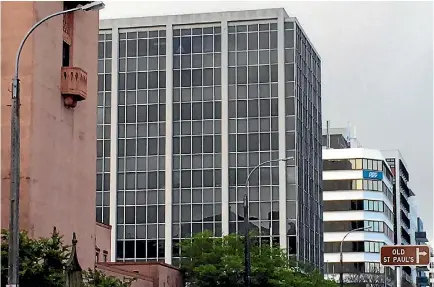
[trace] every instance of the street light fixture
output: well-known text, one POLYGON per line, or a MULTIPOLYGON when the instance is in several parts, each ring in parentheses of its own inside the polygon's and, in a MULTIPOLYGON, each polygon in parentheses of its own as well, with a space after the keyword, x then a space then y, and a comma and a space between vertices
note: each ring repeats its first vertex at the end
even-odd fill
POLYGON ((372 226, 368 226, 366 227, 362 227, 351 230, 348 232, 347 232, 340 243, 340 281, 340 287, 342 287, 344 286, 343 279, 343 247, 343 243, 348 235, 353 232, 358 231, 372 229, 372 226))
POLYGON ((248 211, 249 205, 248 199, 249 187, 249 181, 250 177, 253 173, 255 171, 260 167, 267 164, 274 162, 286 161, 295 159, 292 157, 286 157, 288 158, 283 158, 266 161, 263 162, 253 168, 248 175, 245 184, 245 191, 243 205, 244 212, 244 216, 245 246, 245 270, 244 279, 246 287, 250 287, 251 283, 250 272, 251 267, 250 256, 250 251, 249 228, 249 209, 248 211))
POLYGON ((22 50, 25 43, 33 31, 43 23, 52 18, 61 15, 77 11, 92 11, 104 8, 104 3, 100 1, 94 1, 84 5, 74 8, 65 10, 54 13, 45 17, 33 25, 23 38, 16 53, 14 77, 12 82, 11 125, 11 146, 10 197, 10 213, 9 232, 8 269, 8 287, 18 287, 19 271, 19 208, 20 186, 20 90, 19 67, 19 62, 22 50))
POLYGON ((101 1, 93 1, 85 5, 77 7, 79 10, 86 11, 94 11, 103 9, 105 6, 105 4, 101 1))

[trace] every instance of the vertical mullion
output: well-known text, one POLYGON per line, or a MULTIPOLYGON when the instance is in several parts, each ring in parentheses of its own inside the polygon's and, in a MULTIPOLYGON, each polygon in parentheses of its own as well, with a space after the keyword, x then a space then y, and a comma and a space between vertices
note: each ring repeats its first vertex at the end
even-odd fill
MULTIPOLYGON (((278 123, 279 145, 279 158, 286 158, 286 145, 285 112, 285 67, 284 32, 284 16, 282 10, 277 20, 277 37, 278 43, 277 47, 278 57, 278 100, 279 104, 278 115, 279 120, 278 123)), ((279 164, 279 235, 280 248, 287 250, 287 235, 286 229, 287 224, 286 219, 287 219, 286 200, 286 168, 287 164, 286 161, 280 161, 279 164)))
POLYGON ((165 139, 166 137, 165 150, 165 223, 165 263, 170 264, 172 263, 172 211, 173 209, 172 204, 172 176, 173 144, 173 70, 173 26, 171 22, 166 25, 166 120, 166 132, 165 139))
POLYGON ((226 19, 221 22, 221 61, 220 65, 221 71, 221 133, 221 187, 222 205, 221 203, 222 211, 222 236, 229 234, 229 144, 228 125, 229 121, 228 116, 228 60, 228 23, 226 19))
MULTIPOLYGON (((117 151, 118 147, 118 85, 119 47, 119 32, 118 27, 114 27, 111 32, 112 34, 112 38, 111 73, 111 110, 110 133, 110 190, 109 188, 110 196, 110 207, 109 205, 110 215, 109 222, 112 227, 111 232, 111 252, 110 256, 113 263, 116 259, 117 239, 117 177, 118 169, 117 167, 118 155, 117 151)), ((104 67, 105 69, 105 62, 104 67)))

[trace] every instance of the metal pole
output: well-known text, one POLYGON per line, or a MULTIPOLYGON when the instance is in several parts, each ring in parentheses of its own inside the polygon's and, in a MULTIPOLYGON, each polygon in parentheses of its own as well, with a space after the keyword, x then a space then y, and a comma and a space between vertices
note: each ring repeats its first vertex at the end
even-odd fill
POLYGON ((244 276, 245 284, 246 287, 250 287, 250 270, 251 266, 250 257, 250 246, 249 229, 248 198, 248 190, 244 196, 243 208, 244 210, 244 222, 245 250, 245 272, 244 276))
POLYGON ((17 287, 19 282, 19 208, 20 186, 20 91, 19 64, 20 56, 25 42, 35 29, 44 22, 56 16, 83 9, 80 7, 54 13, 42 19, 31 27, 21 42, 16 55, 15 64, 15 71, 12 86, 11 120, 11 152, 10 191, 10 214, 8 247, 8 283, 9 287, 17 287))
POLYGON ((340 272, 339 277, 340 283, 340 287, 343 287, 343 258, 342 247, 342 243, 341 241, 340 250, 340 272))
POLYGON ((387 287, 387 279, 386 268, 384 265, 384 287, 387 287))
POLYGON ((371 229, 371 226, 367 226, 369 227, 364 227, 358 228, 348 231, 341 241, 340 244, 340 271, 339 275, 340 287, 342 287, 344 286, 343 279, 343 243, 348 235, 353 232, 362 230, 371 229))
POLYGON ((244 278, 246 287, 250 287, 251 283, 251 278, 250 274, 251 272, 250 249, 249 226, 249 213, 248 188, 249 180, 254 171, 260 167, 266 164, 274 162, 291 160, 295 157, 287 157, 289 158, 284 158, 265 161, 254 167, 250 172, 247 177, 245 184, 244 204, 243 208, 244 212, 244 229, 245 243, 244 241, 245 247, 245 271, 244 278))
POLYGON ((8 242, 9 246, 8 253, 8 284, 13 286, 18 284, 19 234, 19 200, 20 178, 20 122, 19 118, 20 116, 19 112, 20 102, 19 96, 20 90, 20 86, 18 77, 14 77, 12 85, 11 135, 11 172, 10 181, 11 179, 10 188, 10 214, 9 237, 8 242))

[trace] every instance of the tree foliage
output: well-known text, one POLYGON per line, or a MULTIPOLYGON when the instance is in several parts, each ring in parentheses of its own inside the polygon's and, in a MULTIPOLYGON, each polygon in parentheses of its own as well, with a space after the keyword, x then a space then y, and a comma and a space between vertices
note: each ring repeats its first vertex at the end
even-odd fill
MULTIPOLYGON (((20 240, 19 261, 20 265, 19 272, 19 283, 20 287, 32 287, 36 286, 53 287, 65 287, 65 277, 64 272, 67 260, 70 255, 70 250, 69 246, 63 244, 62 236, 54 229, 52 236, 48 238, 31 239, 25 231, 20 232, 20 240)), ((89 270, 83 273, 83 278, 85 283, 85 287, 130 287, 130 282, 124 281, 114 277, 108 276, 97 270, 89 270)), ((7 230, 2 229, 1 236, 1 287, 6 286, 8 273, 8 242, 9 234, 7 230)))
MULTIPOLYGON (((222 238, 213 238, 211 232, 205 232, 194 235, 191 239, 182 241, 180 245, 183 258, 181 261, 181 269, 184 274, 186 282, 192 287, 233 287, 244 286, 244 247, 243 238, 233 233, 222 238)), ((257 242, 252 242, 251 249, 251 287, 332 287, 337 286, 335 282, 331 281, 325 280, 321 274, 315 271, 306 271, 303 269, 295 267, 295 263, 287 259, 285 252, 276 246, 271 247, 257 244, 257 242)))
MULTIPOLYGON (((19 265, 20 263, 19 279, 20 287, 33 286, 63 287, 65 282, 63 274, 64 266, 69 254, 68 246, 63 246, 62 238, 55 230, 50 238, 30 239, 26 231, 20 232, 19 265)), ((2 286, 6 286, 8 271, 8 244, 9 234, 6 230, 2 230, 1 253, 1 282, 2 286)))

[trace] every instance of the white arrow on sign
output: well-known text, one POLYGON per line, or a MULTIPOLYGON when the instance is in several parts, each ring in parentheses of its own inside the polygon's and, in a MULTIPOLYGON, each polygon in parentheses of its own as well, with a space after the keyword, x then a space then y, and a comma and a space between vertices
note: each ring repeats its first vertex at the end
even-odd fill
POLYGON ((418 265, 420 261, 419 258, 421 256, 425 256, 428 254, 424 251, 421 252, 419 248, 416 248, 416 262, 418 265))

